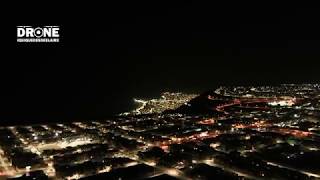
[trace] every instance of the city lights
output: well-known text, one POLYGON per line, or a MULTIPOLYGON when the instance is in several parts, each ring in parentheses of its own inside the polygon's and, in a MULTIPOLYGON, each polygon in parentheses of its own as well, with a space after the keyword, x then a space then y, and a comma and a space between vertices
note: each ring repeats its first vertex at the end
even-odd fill
POLYGON ((57 123, 26 126, 13 126, 0 128, 0 176, 7 178, 20 177, 25 175, 39 177, 48 177, 54 179, 77 179, 102 174, 114 179, 120 179, 129 173, 133 177, 149 178, 161 176, 165 177, 172 176, 179 179, 211 179, 209 177, 261 179, 289 179, 293 177, 297 179, 319 178, 318 160, 320 156, 319 134, 320 130, 319 118, 320 106, 320 86, 310 85, 288 86, 284 85, 279 87, 221 87, 217 90, 196 96, 179 93, 163 93, 160 99, 144 100, 134 100, 142 105, 134 111, 107 120, 57 123), (170 109, 170 114, 165 110, 170 109))

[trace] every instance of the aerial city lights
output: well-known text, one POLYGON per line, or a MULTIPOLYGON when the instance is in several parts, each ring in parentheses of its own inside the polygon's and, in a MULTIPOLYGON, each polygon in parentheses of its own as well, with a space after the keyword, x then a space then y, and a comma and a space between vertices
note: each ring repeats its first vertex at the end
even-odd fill
POLYGON ((163 93, 159 99, 146 100, 134 99, 140 105, 134 110, 106 120, 100 120, 31 125, 27 126, 13 126, 0 128, 0 178, 17 178, 26 176, 38 178, 67 179, 93 179, 101 177, 108 179, 183 179, 313 179, 320 178, 320 86, 316 84, 287 84, 279 86, 249 87, 222 87, 199 95, 179 93, 163 93))

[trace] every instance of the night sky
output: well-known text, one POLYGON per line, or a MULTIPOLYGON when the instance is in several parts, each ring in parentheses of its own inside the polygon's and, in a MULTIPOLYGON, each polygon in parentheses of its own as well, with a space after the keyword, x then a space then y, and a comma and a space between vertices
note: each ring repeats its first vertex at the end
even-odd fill
POLYGON ((276 85, 282 83, 317 83, 320 77, 319 64, 320 51, 319 38, 319 9, 298 7, 291 7, 287 4, 205 4, 198 1, 177 1, 169 3, 153 2, 129 2, 121 1, 103 4, 74 4, 53 6, 47 3, 41 8, 37 6, 35 11, 27 10, 26 5, 15 9, 20 16, 16 16, 9 20, 8 35, 3 43, 5 57, 1 59, 1 79, 0 114, 1 123, 88 119, 104 119, 115 113, 128 110, 132 105, 132 97, 156 97, 162 91, 202 92, 220 85, 276 85), (16 43, 16 25, 40 26, 45 25, 60 25, 61 43, 16 43))

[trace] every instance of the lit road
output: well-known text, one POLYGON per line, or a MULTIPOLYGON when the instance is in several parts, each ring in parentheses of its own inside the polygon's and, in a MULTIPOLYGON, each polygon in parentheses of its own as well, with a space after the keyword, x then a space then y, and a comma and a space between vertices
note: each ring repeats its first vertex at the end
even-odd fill
POLYGON ((245 173, 241 172, 238 170, 227 167, 223 165, 217 164, 218 163, 214 162, 214 159, 210 159, 212 160, 204 160, 203 163, 204 163, 211 166, 217 167, 223 169, 223 170, 228 172, 237 174, 238 176, 242 176, 249 179, 262 180, 263 178, 256 177, 245 173))
POLYGON ((146 101, 138 99, 134 99, 134 101, 141 104, 141 106, 134 111, 139 114, 142 113, 140 111, 146 107, 144 106, 146 106, 148 101, 146 101))
POLYGON ((300 172, 301 173, 306 175, 311 176, 318 178, 320 178, 320 174, 316 174, 311 172, 304 171, 299 169, 294 168, 282 165, 279 164, 274 162, 267 161, 266 160, 267 164, 274 166, 277 166, 278 167, 287 169, 300 172))

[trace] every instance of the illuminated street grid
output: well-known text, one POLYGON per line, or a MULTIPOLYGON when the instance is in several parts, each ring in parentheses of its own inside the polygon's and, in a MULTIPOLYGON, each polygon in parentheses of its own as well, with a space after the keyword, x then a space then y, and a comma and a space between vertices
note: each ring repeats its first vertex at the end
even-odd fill
POLYGON ((60 179, 93 179, 97 178, 114 179, 147 179, 151 180, 162 179, 287 179, 320 179, 320 88, 316 85, 305 85, 284 85, 277 87, 221 87, 214 91, 205 93, 188 102, 170 113, 121 116, 110 120, 52 124, 46 124, 18 127, 9 127, 0 129, 0 176, 5 177, 13 177, 17 178, 26 174, 30 177, 60 179))

